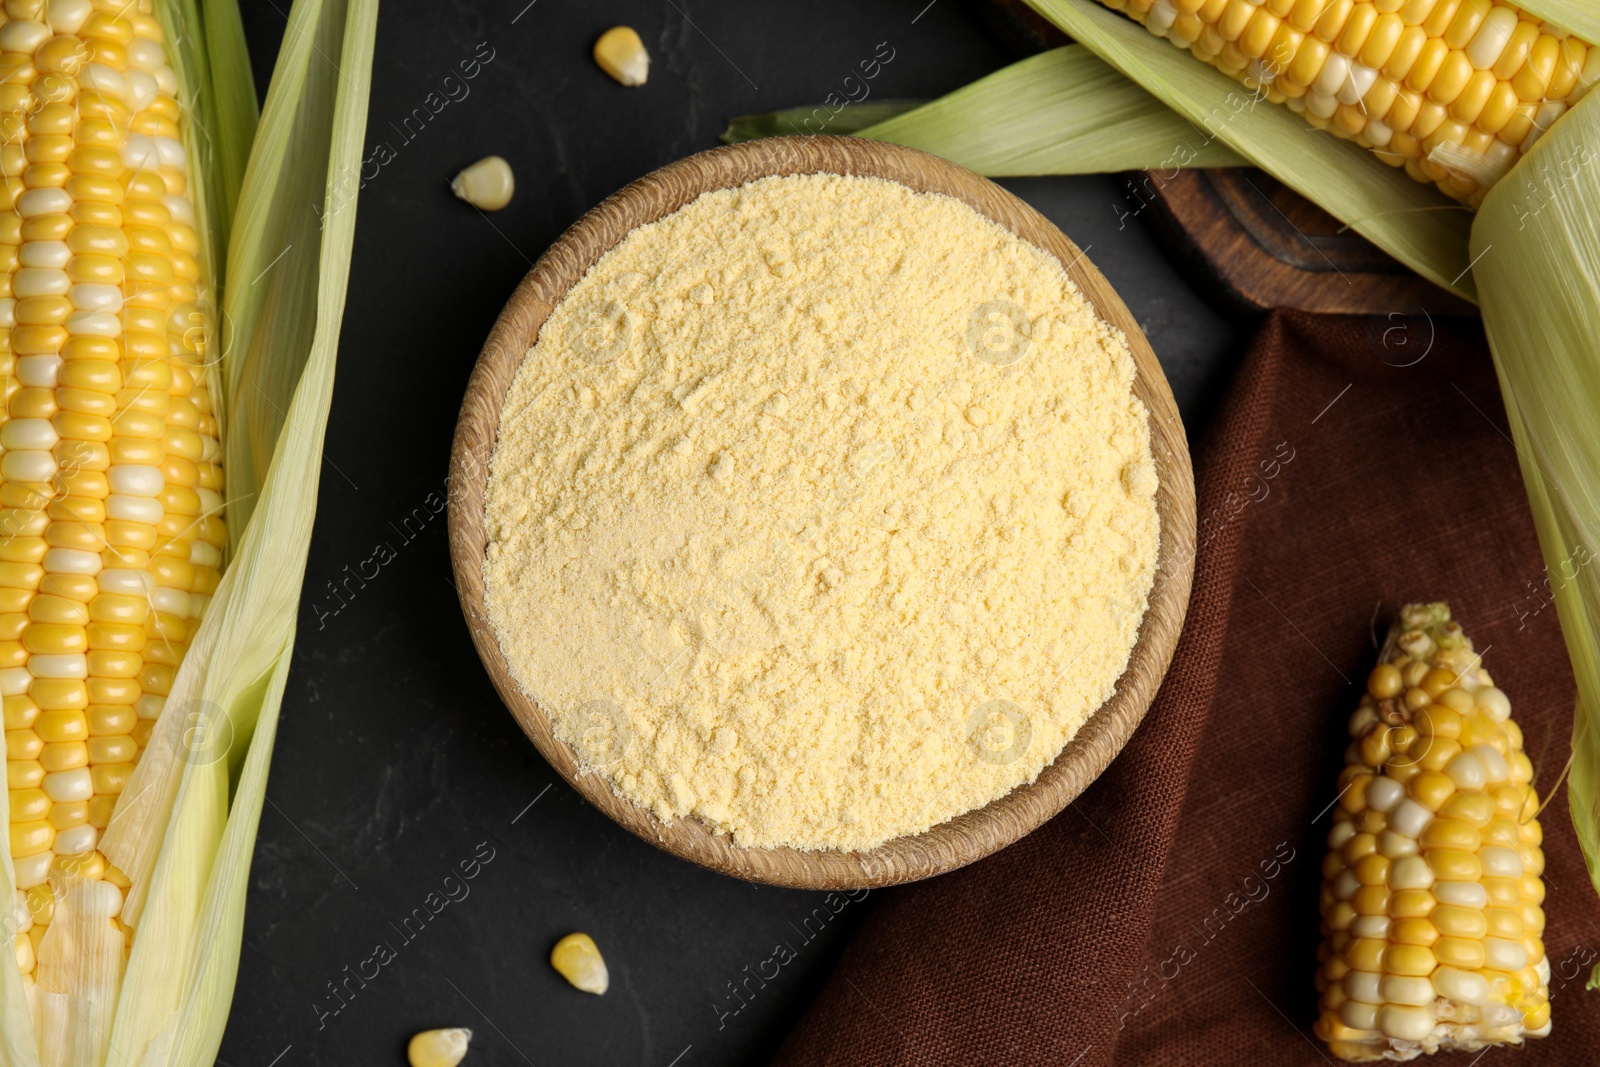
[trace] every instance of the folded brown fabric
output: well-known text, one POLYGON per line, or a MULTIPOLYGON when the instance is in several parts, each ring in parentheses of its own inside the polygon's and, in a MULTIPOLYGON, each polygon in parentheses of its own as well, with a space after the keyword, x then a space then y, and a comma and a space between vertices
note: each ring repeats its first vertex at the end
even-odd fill
MULTIPOLYGON (((1481 327, 1471 320, 1329 317, 1279 311, 1266 320, 1198 456, 1200 546, 1189 618, 1169 675, 1145 722, 1113 765, 1077 802, 1028 838, 981 863, 932 881, 883 893, 815 1003, 778 1053, 777 1067, 885 1065, 1322 1064, 1333 1060, 1313 1036, 1320 867, 1350 715, 1391 615, 1405 601, 1447 599, 1515 708, 1542 793, 1551 789, 1567 757, 1575 691, 1481 327)), ((1600 909, 1571 827, 1563 789, 1544 812, 1554 1033, 1516 1053, 1522 1065, 1591 1063, 1600 1044, 1600 995, 1581 991, 1600 954, 1600 909)))

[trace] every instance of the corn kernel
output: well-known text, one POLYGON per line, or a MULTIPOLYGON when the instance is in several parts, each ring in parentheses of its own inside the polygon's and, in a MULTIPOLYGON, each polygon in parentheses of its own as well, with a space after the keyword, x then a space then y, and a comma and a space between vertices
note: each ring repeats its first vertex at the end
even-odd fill
MULTIPOLYGON (((1442 817, 1436 819, 1427 826, 1419 839, 1419 844, 1425 849, 1438 849, 1457 850, 1468 853, 1476 852, 1482 843, 1480 834, 1471 826, 1463 822, 1442 817)), ((1440 878, 1448 877, 1441 873, 1440 878)))
POLYGON ((465 1058, 472 1035, 472 1030, 461 1028, 422 1031, 413 1036, 407 1046, 407 1056, 410 1067, 455 1067, 465 1058))
POLYGON ((650 58, 637 32, 629 26, 618 26, 607 31, 595 42, 593 56, 598 66, 621 85, 635 87, 646 83, 649 70, 650 58))
POLYGON ((1454 882, 1477 882, 1483 877, 1484 867, 1478 856, 1473 853, 1444 848, 1433 848, 1424 853, 1425 858, 1438 880, 1454 882))
POLYGON ((1386 946, 1382 939, 1366 938, 1352 942, 1345 954, 1344 961, 1353 971, 1370 972, 1382 972, 1386 946))
POLYGON ((452 181, 451 189, 458 198, 486 211, 497 211, 508 205, 514 193, 514 175, 508 162, 499 155, 487 156, 458 173, 452 181))
POLYGON ((1436 771, 1421 771, 1408 784, 1408 791, 1411 796, 1430 811, 1438 812, 1456 789, 1455 783, 1447 776, 1436 771))
POLYGON ((558 941, 552 950, 550 960, 552 967, 577 989, 598 995, 605 993, 609 985, 608 970, 596 944, 588 934, 579 932, 567 935, 558 941))
POLYGON ((1359 915, 1384 916, 1388 914, 1390 893, 1388 887, 1381 885, 1362 885, 1351 898, 1351 904, 1359 915))
POLYGON ((1440 904, 1433 912, 1431 920, 1443 935, 1454 938, 1483 939, 1487 932, 1487 923, 1481 910, 1440 904))
POLYGON ((1436 1018, 1430 1008, 1417 1006, 1385 1005, 1379 1012, 1378 1021, 1379 1029, 1386 1035, 1392 1038, 1409 1041, 1420 1041, 1432 1031, 1436 1018))
MULTIPOLYGON (((1353 866, 1366 856, 1373 854, 1377 849, 1377 838, 1370 833, 1363 833, 1357 832, 1351 836, 1340 850, 1340 855, 1346 865, 1353 866)), ((1343 823, 1339 825, 1351 827, 1352 823, 1343 823)))
POLYGON ((1390 664, 1380 664, 1370 673, 1368 681, 1368 691, 1377 699, 1388 699, 1398 695, 1401 691, 1403 683, 1400 670, 1390 664))
POLYGON ((1429 948, 1407 944, 1393 944, 1388 947, 1384 954, 1384 969, 1387 973, 1414 976, 1425 976, 1432 973, 1437 962, 1433 952, 1429 948))
POLYGON ((1352 868, 1359 882, 1364 886, 1386 886, 1391 862, 1388 858, 1374 852, 1362 857, 1352 868))
POLYGON ((1413 918, 1426 918, 1438 903, 1433 894, 1426 890, 1400 890, 1391 894, 1390 903, 1390 915, 1398 919, 1413 918))

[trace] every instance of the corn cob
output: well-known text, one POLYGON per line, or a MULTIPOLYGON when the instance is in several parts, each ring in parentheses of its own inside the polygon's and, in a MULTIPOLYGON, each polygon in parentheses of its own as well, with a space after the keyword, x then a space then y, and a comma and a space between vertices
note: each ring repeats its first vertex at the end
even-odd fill
POLYGON ((1424 1052, 1480 1049, 1550 1032, 1549 968, 1541 938, 1544 929, 1541 837, 1532 769, 1506 695, 1494 685, 1445 603, 1404 607, 1350 723, 1351 737, 1322 874, 1318 1034, 1341 1059, 1357 1062, 1411 1059, 1424 1052))
POLYGON ((1476 209, 1486 192, 1600 76, 1600 51, 1499 0, 1100 0, 1278 103, 1287 105, 1317 127, 1375 150, 1387 162, 1476 209))
POLYGON ((6 377, 0 442, 0 693, 3 698, 17 961, 30 991, 70 993, 83 945, 111 940, 118 969, 133 932, 118 916, 127 879, 95 848, 165 701, 190 636, 218 582, 225 536, 217 420, 206 375, 207 298, 186 172, 176 81, 149 0, 5 0, 0 29, 0 354, 6 377))

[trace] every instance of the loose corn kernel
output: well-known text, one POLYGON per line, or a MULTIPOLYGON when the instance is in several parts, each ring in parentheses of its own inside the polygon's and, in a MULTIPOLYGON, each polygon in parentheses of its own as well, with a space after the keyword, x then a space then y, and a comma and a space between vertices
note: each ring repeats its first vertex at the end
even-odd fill
POLYGON ((509 163, 499 155, 487 156, 458 173, 452 181, 451 189, 458 198, 486 211, 497 211, 508 205, 514 193, 514 177, 509 163))
POLYGON ((588 934, 578 932, 567 935, 558 941, 552 950, 550 960, 552 967, 577 989, 598 995, 605 993, 609 985, 608 970, 596 944, 588 934))
POLYGON ((645 84, 648 77, 650 58, 637 32, 629 26, 618 26, 607 31, 595 42, 593 56, 598 66, 621 85, 633 87, 645 84))
POLYGON ((407 1054, 410 1067, 455 1067, 465 1058, 473 1031, 463 1028, 425 1030, 413 1036, 408 1043, 407 1054))

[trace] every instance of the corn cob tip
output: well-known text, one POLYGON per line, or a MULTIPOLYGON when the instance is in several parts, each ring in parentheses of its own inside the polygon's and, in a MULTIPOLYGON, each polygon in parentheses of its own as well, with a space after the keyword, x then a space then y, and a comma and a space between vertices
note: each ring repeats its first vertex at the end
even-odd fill
POLYGON ((1549 1033, 1549 965, 1541 938, 1544 928, 1541 836, 1532 771, 1508 698, 1493 682, 1445 603, 1407 605, 1400 612, 1350 723, 1350 744, 1323 867, 1318 985, 1321 1011, 1313 1030, 1338 1057, 1354 1062, 1406 1060, 1437 1051, 1475 1051, 1549 1033))

